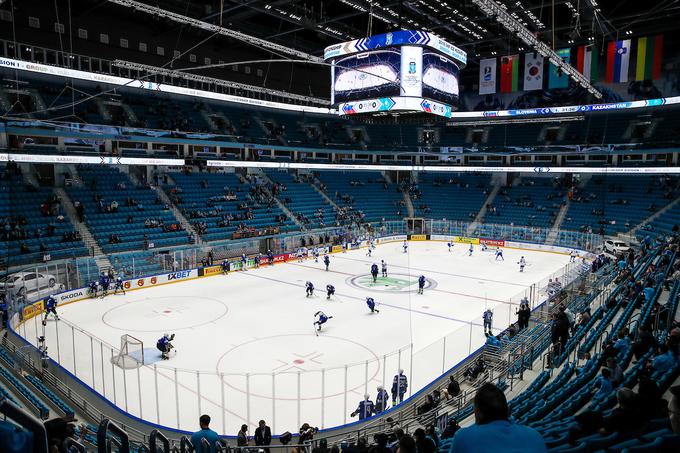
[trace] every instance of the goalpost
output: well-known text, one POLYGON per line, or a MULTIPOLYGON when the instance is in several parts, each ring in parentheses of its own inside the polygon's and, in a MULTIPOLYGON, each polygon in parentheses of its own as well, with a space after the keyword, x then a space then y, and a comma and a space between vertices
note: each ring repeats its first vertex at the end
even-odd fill
POLYGON ((121 335, 120 344, 120 353, 112 358, 113 363, 123 369, 132 369, 141 367, 144 363, 144 344, 140 339, 128 334, 121 335))

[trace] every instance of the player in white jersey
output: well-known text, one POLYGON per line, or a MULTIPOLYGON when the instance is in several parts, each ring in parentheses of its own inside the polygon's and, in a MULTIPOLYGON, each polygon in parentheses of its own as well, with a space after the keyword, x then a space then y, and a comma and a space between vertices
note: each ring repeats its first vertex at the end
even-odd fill
POLYGON ((369 257, 373 256, 372 255, 372 249, 370 243, 367 248, 366 256, 369 257))
POLYGON ((407 253, 408 248, 408 244, 407 241, 404 241, 403 246, 403 253, 407 253))
POLYGON ((382 277, 387 277, 387 263, 383 260, 381 260, 381 267, 382 277))
POLYGON ((576 250, 572 250, 570 253, 570 263, 576 262, 576 258, 578 257, 578 253, 576 250))
POLYGON ((470 244, 469 248, 468 252, 469 250, 469 255, 467 256, 472 256, 474 249, 474 248, 473 244, 470 244))
POLYGON ((313 254, 315 261, 315 263, 318 263, 319 261, 319 248, 315 246, 313 250, 313 254))
POLYGON ((518 263, 520 267, 520 272, 523 272, 526 265, 526 261, 524 257, 525 256, 522 256, 519 261, 518 263))
POLYGON ((297 256, 298 262, 303 262, 303 252, 302 248, 299 248, 297 251, 297 256))
POLYGON ((500 248, 501 247, 497 247, 496 251, 495 252, 495 258, 496 262, 499 258, 503 261, 504 261, 503 252, 500 248))

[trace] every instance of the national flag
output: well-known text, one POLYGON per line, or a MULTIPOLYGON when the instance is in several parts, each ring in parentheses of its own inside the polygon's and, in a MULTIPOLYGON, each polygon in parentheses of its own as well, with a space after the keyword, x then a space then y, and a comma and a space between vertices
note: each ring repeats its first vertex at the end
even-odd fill
POLYGON ((501 57, 500 91, 502 93, 508 93, 518 91, 519 71, 519 55, 513 55, 501 57))
POLYGON ((591 46, 580 46, 577 48, 576 65, 576 69, 588 80, 592 82, 597 81, 598 75, 598 55, 591 44, 591 46))
POLYGON ((638 81, 658 79, 661 74, 661 68, 663 44, 663 35, 658 35, 651 37, 643 37, 638 39, 637 44, 637 55, 635 80, 638 81))
MULTIPOLYGON (((568 75, 562 73, 562 71, 556 66, 551 63, 550 65, 549 84, 548 88, 552 89, 555 88, 567 88, 569 84, 569 79, 568 75)), ((557 55, 564 61, 568 62, 572 51, 568 48, 565 49, 560 49, 556 51, 557 55)))
POLYGON ((626 83, 628 80, 628 75, 630 55, 631 40, 623 40, 621 41, 612 41, 608 43, 607 50, 607 62, 606 66, 605 81, 608 83, 626 83))
POLYGON ((486 59, 480 60, 479 87, 479 94, 482 95, 496 93, 496 70, 497 66, 496 58, 486 59))
POLYGON ((543 88, 544 71, 543 67, 544 65, 544 57, 536 52, 532 52, 524 54, 524 82, 523 91, 540 90, 543 88))

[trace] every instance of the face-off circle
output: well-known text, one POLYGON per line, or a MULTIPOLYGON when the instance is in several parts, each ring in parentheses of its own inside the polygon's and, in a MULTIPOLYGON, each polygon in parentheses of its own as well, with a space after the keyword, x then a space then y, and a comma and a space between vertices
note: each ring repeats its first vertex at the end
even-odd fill
MULTIPOLYGON (((418 289, 418 280, 419 276, 393 273, 389 273, 387 277, 378 276, 375 283, 371 274, 364 274, 353 277, 347 279, 347 284, 363 290, 377 291, 393 293, 403 293, 416 292, 418 289)), ((430 289, 434 289, 437 285, 436 281, 426 277, 425 290, 430 289)))

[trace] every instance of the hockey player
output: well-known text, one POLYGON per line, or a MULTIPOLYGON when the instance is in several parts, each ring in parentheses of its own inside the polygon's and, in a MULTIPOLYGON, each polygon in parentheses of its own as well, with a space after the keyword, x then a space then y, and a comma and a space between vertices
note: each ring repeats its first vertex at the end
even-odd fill
POLYGON ((99 284, 96 280, 95 280, 90 283, 88 291, 88 295, 92 298, 96 298, 97 296, 99 284))
POLYGON ((503 253, 499 246, 496 250, 495 253, 495 260, 498 261, 499 257, 503 262, 504 260, 503 253))
POLYGON ((317 332, 321 331, 322 325, 326 323, 328 320, 333 318, 332 316, 328 316, 324 313, 321 311, 319 311, 314 314, 315 320, 313 324, 316 326, 316 332, 317 332))
POLYGON ((364 400, 360 401, 358 406, 356 410, 349 415, 352 417, 359 415, 359 420, 363 420, 370 417, 374 414, 375 408, 374 403, 368 398, 370 398, 368 394, 364 394, 364 400))
POLYGON ((373 256, 372 255, 372 249, 370 243, 369 244, 367 248, 366 256, 369 257, 373 256))
POLYGON ((309 281, 307 281, 306 284, 306 297, 313 297, 314 287, 313 283, 309 281))
POLYGON ((481 251, 487 251, 488 247, 486 243, 481 243, 481 251))
POLYGON ((46 321, 49 315, 53 314, 56 320, 59 321, 59 317, 56 311, 57 303, 56 299, 51 295, 45 300, 45 312, 44 321, 46 321))
POLYGON ((391 390, 393 406, 402 402, 408 387, 408 382, 407 378, 403 373, 403 369, 400 369, 398 374, 394 376, 391 390))
POLYGON ((483 314, 483 322, 484 332, 486 336, 492 335, 492 331, 493 313, 490 309, 487 309, 483 314))
POLYGON ((171 342, 175 339, 175 334, 171 335, 167 333, 157 341, 157 349, 161 352, 161 356, 162 360, 168 360, 170 351, 174 348, 171 342))
POLYGON ((381 260, 381 265, 382 277, 387 277, 387 263, 383 260, 381 260))
POLYGON ((423 294, 426 281, 426 278, 423 276, 425 275, 421 275, 418 280, 418 290, 417 294, 423 294))
POLYGON ((524 257, 525 256, 522 256, 519 261, 518 263, 520 267, 520 272, 523 272, 526 265, 526 261, 524 257))
POLYGON ((407 253, 408 248, 408 244, 407 241, 404 241, 403 244, 403 253, 407 253))
POLYGON ((127 294, 126 293, 124 286, 123 280, 121 276, 118 276, 115 281, 114 294, 114 295, 118 293, 119 290, 122 291, 123 295, 127 294))
POLYGON ((377 387, 377 393, 375 405, 375 413, 378 414, 386 410, 389 402, 389 397, 388 392, 384 389, 382 385, 377 387))
POLYGON ((448 252, 450 253, 452 250, 453 245, 451 241, 449 241, 448 243, 447 241, 448 252))
POLYGON ((297 258, 299 263, 302 263, 303 261, 303 249, 301 248, 300 247, 297 251, 297 258))
POLYGON ((315 246, 313 250, 313 254, 315 263, 318 263, 319 261, 319 248, 315 246))
POLYGON ((259 253, 255 255, 254 260, 254 264, 255 268, 259 268, 260 264, 261 256, 261 254, 259 253))
POLYGON ((474 249, 474 248, 473 244, 470 244, 469 248, 468 252, 469 250, 469 255, 467 256, 472 256, 474 249))
POLYGON ((373 278, 373 279, 374 284, 377 280, 378 272, 378 267, 375 263, 371 265, 371 269, 370 271, 373 278))
POLYGON ((578 257, 578 253, 576 250, 572 250, 570 253, 570 261, 568 262, 572 263, 576 262, 576 258, 578 257))
POLYGON ((241 270, 246 271, 247 269, 247 257, 245 253, 241 255, 241 270))
POLYGON ((102 289, 102 293, 101 297, 104 297, 108 295, 108 291, 110 283, 110 279, 106 273, 102 272, 100 278, 100 284, 102 289))
POLYGON ((230 263, 228 259, 224 259, 221 265, 223 274, 226 275, 228 275, 230 271, 230 263))
POLYGON ((327 296, 327 300, 329 300, 335 293, 335 288, 333 285, 329 284, 326 285, 327 296))
POLYGON ((328 271, 329 269, 330 259, 328 255, 324 255, 323 261, 324 261, 325 266, 325 270, 328 271))
POLYGON ((366 300, 367 305, 371 311, 371 313, 380 313, 378 312, 380 311, 375 308, 376 304, 373 298, 371 297, 367 297, 366 300))
POLYGON ((268 261, 270 265, 273 265, 274 263, 274 256, 272 251, 268 249, 267 254, 268 261))

